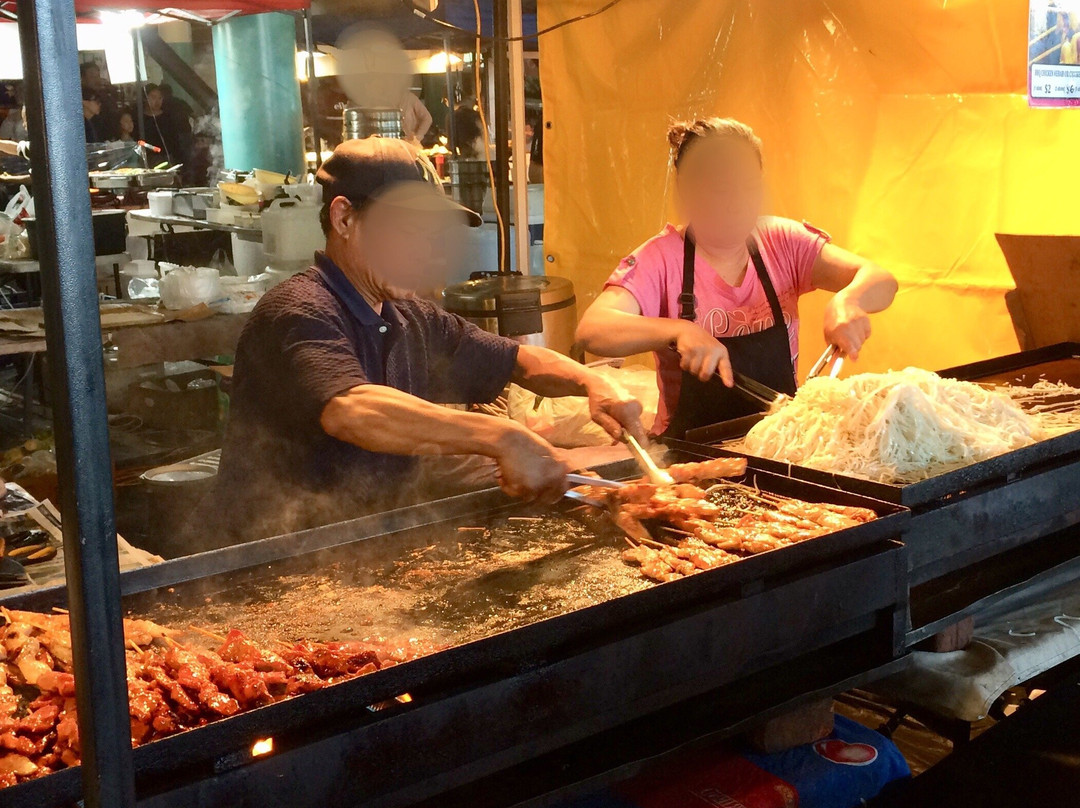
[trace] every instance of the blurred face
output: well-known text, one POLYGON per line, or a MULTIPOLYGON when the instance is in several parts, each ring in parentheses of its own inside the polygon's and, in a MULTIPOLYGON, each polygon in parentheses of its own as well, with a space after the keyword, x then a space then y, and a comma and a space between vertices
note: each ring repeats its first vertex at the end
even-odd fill
POLYGON ((159 89, 155 89, 147 93, 147 105, 152 112, 158 112, 161 110, 164 98, 163 95, 159 89))
POLYGON ((86 67, 83 78, 85 86, 89 87, 95 90, 101 89, 103 83, 99 68, 95 66, 86 67))
POLYGON ((134 123, 131 115, 125 112, 120 116, 119 123, 121 132, 126 135, 131 135, 134 131, 134 123))
POLYGON ((751 145, 735 138, 715 136, 702 138, 688 145, 679 163, 676 185, 677 200, 696 238, 700 243, 717 248, 734 248, 744 243, 751 233, 762 211, 764 190, 762 170, 757 153, 751 145))
POLYGON ((83 100, 84 117, 90 118, 100 114, 101 108, 100 100, 93 99, 91 100, 83 100))
POLYGON ((456 264, 461 252, 463 229, 460 216, 444 212, 419 212, 376 200, 358 212, 353 208, 346 222, 344 247, 350 266, 363 268, 364 273, 390 298, 402 292, 430 292, 445 285, 448 274, 456 264))

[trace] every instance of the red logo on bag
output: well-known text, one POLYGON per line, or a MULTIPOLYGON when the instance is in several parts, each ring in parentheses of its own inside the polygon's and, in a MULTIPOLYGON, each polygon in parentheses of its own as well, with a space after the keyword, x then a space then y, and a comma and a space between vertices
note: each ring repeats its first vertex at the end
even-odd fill
POLYGON ((878 750, 871 745, 860 743, 854 743, 850 744, 841 740, 827 739, 813 743, 813 748, 816 753, 827 760, 841 765, 858 766, 868 765, 876 760, 878 756, 878 750))

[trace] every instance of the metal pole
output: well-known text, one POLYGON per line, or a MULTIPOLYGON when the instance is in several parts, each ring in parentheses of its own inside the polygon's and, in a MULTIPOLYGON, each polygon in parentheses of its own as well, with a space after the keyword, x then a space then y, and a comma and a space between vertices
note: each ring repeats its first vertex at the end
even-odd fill
POLYGON ((455 147, 456 139, 454 116, 454 92, 453 79, 450 61, 450 44, 448 35, 443 34, 443 46, 446 57, 445 73, 447 98, 447 118, 446 122, 447 140, 447 148, 452 156, 456 155, 455 147))
MULTIPOLYGON (((145 141, 144 95, 144 85, 141 67, 142 63, 141 28, 134 28, 132 32, 135 64, 136 86, 136 92, 137 128, 139 140, 145 141)), ((147 163, 146 151, 142 152, 144 167, 147 163)))
POLYGON ((518 270, 525 274, 530 274, 530 238, 528 211, 528 160, 525 133, 524 48, 521 38, 523 32, 521 0, 509 0, 509 32, 511 39, 509 46, 509 78, 511 90, 511 131, 513 166, 512 178, 514 205, 514 245, 518 270))
POLYGON ((494 0, 494 40, 492 50, 492 63, 494 94, 494 131, 496 154, 494 169, 495 177, 495 201, 499 211, 501 224, 498 236, 499 252, 499 272, 510 273, 510 252, 512 245, 510 238, 509 138, 510 98, 508 52, 506 40, 508 33, 508 0, 494 0))
POLYGON ((26 83, 31 157, 37 211, 39 259, 51 386, 59 491, 71 625, 82 767, 84 805, 94 808, 129 808, 135 804, 134 783, 107 418, 100 321, 80 93, 74 5, 72 0, 27 0, 19 4, 18 22, 26 83))
POLYGON ((307 89, 309 113, 311 117, 311 123, 314 145, 316 169, 321 165, 322 157, 320 114, 318 103, 318 80, 316 72, 312 31, 309 10, 305 8, 303 12, 303 23, 307 56, 307 89))

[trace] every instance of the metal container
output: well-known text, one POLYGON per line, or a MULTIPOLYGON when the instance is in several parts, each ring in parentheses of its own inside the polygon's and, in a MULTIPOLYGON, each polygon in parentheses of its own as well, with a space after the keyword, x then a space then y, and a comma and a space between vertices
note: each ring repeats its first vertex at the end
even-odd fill
POLYGON ((216 478, 216 468, 208 464, 184 463, 150 469, 139 477, 144 490, 148 514, 147 533, 146 540, 139 546, 167 558, 174 558, 188 554, 192 550, 177 540, 183 533, 198 505, 212 491, 216 478))
POLYGON ((487 163, 484 159, 472 158, 450 158, 448 162, 452 193, 454 200, 477 213, 482 215, 484 198, 490 184, 490 179, 487 163))
POLYGON ((374 135, 399 139, 403 137, 402 124, 402 114, 400 109, 389 107, 350 107, 345 110, 343 116, 343 140, 360 139, 374 135))
POLYGON ((485 330, 532 344, 542 345, 570 356, 580 352, 575 349, 576 301, 572 282, 564 278, 549 276, 500 275, 484 273, 465 282, 447 287, 443 292, 444 307, 450 312, 461 316, 485 330))
POLYGON ((185 216, 202 220, 207 220, 207 209, 218 206, 218 188, 184 188, 177 191, 173 197, 173 211, 175 215, 185 216))
MULTIPOLYGON (((751 466, 910 508, 915 513, 903 539, 907 548, 911 591, 909 644, 914 645, 969 614, 995 596, 1036 576, 1045 574, 1080 575, 1080 551, 1071 535, 1061 536, 1062 531, 1080 523, 1080 503, 1075 492, 1080 489, 1080 431, 1073 431, 914 483, 876 482, 748 455, 751 466)), ((1024 384, 1043 378, 1080 385, 1080 344, 1065 343, 939 371, 940 375, 967 381, 1024 384)), ((719 456, 739 455, 723 447, 725 442, 743 436, 762 416, 754 415, 688 431, 685 442, 671 440, 670 445, 719 456)))

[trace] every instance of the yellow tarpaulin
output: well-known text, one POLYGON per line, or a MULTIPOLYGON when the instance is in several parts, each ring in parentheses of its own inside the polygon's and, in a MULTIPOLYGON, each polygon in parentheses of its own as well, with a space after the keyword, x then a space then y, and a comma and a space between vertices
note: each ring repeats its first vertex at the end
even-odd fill
MULTIPOLYGON (((590 302, 618 260, 672 219, 665 132, 670 119, 706 115, 733 116, 752 125, 764 141, 771 213, 809 221, 831 233, 837 243, 875 260, 898 275, 902 289, 891 311, 874 318, 874 335, 857 367, 869 371, 909 365, 938 368, 1017 350, 1017 342, 1002 297, 1012 283, 994 232, 1079 234, 1080 111, 1029 109, 1025 100, 1028 0, 769 0, 624 0, 608 11, 541 37, 540 65, 545 107, 546 250, 548 272, 573 279, 580 301, 590 302)), ((801 302, 803 357, 815 357, 824 346, 819 320, 826 296, 816 292, 801 302)), ((541 0, 538 5, 540 28, 596 9, 600 0, 541 0)))

